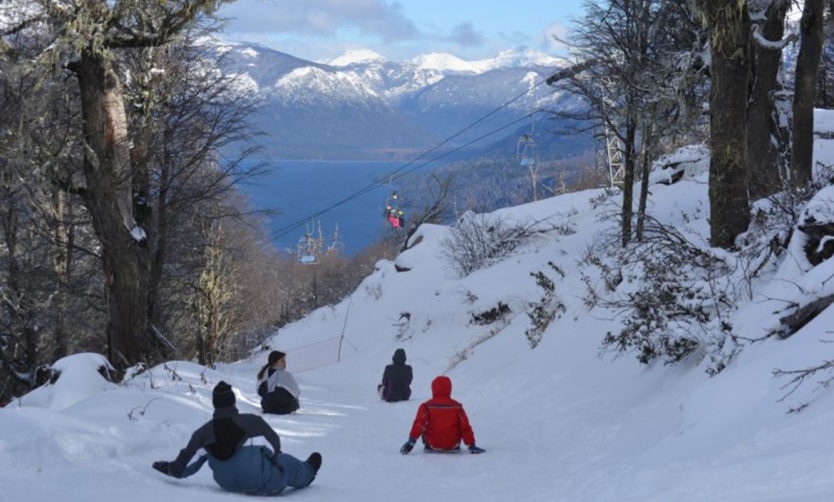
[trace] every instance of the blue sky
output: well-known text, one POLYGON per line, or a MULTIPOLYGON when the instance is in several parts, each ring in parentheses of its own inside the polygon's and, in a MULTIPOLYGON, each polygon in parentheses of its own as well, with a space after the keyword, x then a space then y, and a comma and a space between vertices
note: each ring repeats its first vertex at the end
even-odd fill
POLYGON ((226 30, 229 39, 254 42, 306 59, 315 60, 332 59, 350 49, 364 48, 373 50, 392 60, 401 60, 432 52, 446 52, 468 60, 490 57, 505 49, 523 45, 554 55, 565 55, 564 49, 551 38, 550 33, 565 37, 572 17, 581 16, 584 0, 527 0, 522 2, 501 0, 403 0, 393 2, 386 0, 240 0, 223 8, 221 15, 232 19, 226 30))

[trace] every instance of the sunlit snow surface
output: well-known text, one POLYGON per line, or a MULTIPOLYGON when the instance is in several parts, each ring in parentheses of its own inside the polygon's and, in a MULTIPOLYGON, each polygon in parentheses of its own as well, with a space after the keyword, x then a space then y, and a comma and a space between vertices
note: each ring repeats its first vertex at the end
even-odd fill
MULTIPOLYGON (((601 189, 557 197, 501 211, 504 218, 519 221, 551 219, 574 232, 551 232, 529 242, 501 261, 460 279, 440 256, 448 227, 426 225, 417 233, 421 241, 392 262, 382 262, 348 299, 333 307, 324 307, 278 333, 269 344, 285 352, 302 390, 300 412, 290 416, 265 416, 281 437, 285 452, 305 459, 312 450, 323 453, 323 467, 311 487, 290 496, 307 501, 381 502, 400 501, 608 501, 661 502, 834 501, 834 394, 810 382, 786 398, 785 379, 775 379, 771 372, 816 366, 834 353, 834 309, 829 308, 788 340, 771 339, 750 345, 728 369, 710 379, 701 360, 672 366, 641 367, 630 354, 616 359, 600 355, 601 338, 621 325, 614 312, 586 306, 581 259, 602 230, 617 223, 599 217, 619 204, 618 195, 607 199, 601 189), (399 455, 419 403, 430 397, 430 380, 444 372, 453 380, 453 396, 463 403, 485 455, 430 455, 417 448, 410 456, 399 455), (556 286, 566 312, 548 328, 537 348, 531 349, 524 332, 531 325, 525 311, 542 296, 530 272, 548 271, 549 260, 566 273, 556 286), (399 346, 405 349, 415 374, 411 402, 381 403, 375 391, 384 367, 399 346), (474 315, 496 306, 501 301, 511 308, 505 321, 486 325, 471 322, 474 315), (798 414, 786 413, 804 402, 810 405, 798 414)), ((221 379, 233 384, 241 412, 260 413, 254 375, 267 358, 260 352, 249 360, 207 369, 191 362, 171 361, 116 384, 106 382, 96 370, 103 361, 96 355, 80 354, 58 362, 62 377, 0 410, 0 499, 7 501, 86 501, 90 500, 206 502, 246 499, 218 489, 208 468, 185 480, 170 479, 151 469, 153 460, 172 460, 196 428, 211 417, 211 388, 221 379)), ((832 262, 810 267, 796 242, 754 284, 754 296, 733 314, 732 325, 743 335, 756 337, 775 327, 786 304, 834 292, 832 262)), ((679 153, 684 178, 673 185, 652 184, 649 212, 695 241, 705 242, 708 235, 707 162, 695 149, 679 153)), ((807 210, 818 218, 831 217, 831 190, 818 194, 807 210)), ((833 141, 818 139, 815 150, 819 162, 834 163, 833 141)), ((662 181, 670 173, 654 173, 653 182, 662 181)))

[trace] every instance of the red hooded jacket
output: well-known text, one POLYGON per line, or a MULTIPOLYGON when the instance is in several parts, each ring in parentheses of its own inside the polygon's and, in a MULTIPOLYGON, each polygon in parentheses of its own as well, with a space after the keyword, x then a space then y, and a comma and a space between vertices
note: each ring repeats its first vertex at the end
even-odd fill
POLYGON ((418 411, 410 432, 409 437, 415 440, 422 435, 425 445, 432 449, 443 450, 449 450, 459 447, 461 440, 468 446, 475 444, 474 434, 462 404, 450 398, 452 387, 451 380, 445 376, 438 376, 432 383, 433 398, 421 404, 418 411))

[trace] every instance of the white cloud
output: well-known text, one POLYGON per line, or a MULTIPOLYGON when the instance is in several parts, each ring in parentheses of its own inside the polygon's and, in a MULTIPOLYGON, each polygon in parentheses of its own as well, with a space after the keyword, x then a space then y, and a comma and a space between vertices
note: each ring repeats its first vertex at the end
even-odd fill
POLYGON ((233 34, 244 33, 273 33, 314 35, 322 37, 334 37, 337 31, 343 29, 351 29, 368 36, 375 36, 387 41, 392 41, 416 38, 420 34, 414 23, 404 15, 402 7, 399 3, 389 3, 382 0, 353 0, 349 2, 337 0, 306 0, 302 1, 278 0, 240 0, 222 9, 221 15, 232 19, 228 31, 233 34))
POLYGON ((538 38, 537 45, 540 49, 550 53, 563 53, 567 52, 567 45, 563 42, 569 39, 569 28, 564 24, 560 22, 554 22, 548 26, 542 34, 538 38))
POLYGON ((467 23, 462 23, 454 27, 449 37, 450 40, 464 47, 480 46, 485 42, 481 32, 475 29, 472 23, 466 22, 467 23))

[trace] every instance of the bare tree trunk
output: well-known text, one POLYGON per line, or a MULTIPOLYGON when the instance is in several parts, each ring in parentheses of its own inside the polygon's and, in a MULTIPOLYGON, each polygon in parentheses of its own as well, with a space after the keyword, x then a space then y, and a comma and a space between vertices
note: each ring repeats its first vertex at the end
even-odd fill
POLYGON ((633 196, 633 190, 635 175, 635 160, 636 122, 634 118, 633 100, 629 99, 629 107, 624 145, 624 171, 622 212, 621 233, 621 239, 623 247, 627 246, 631 240, 632 236, 633 196))
POLYGON ((220 346, 228 336, 228 303, 231 297, 230 291, 233 287, 228 272, 223 247, 222 226, 216 222, 205 223, 202 231, 205 244, 203 268, 195 286, 196 321, 198 326, 196 343, 198 360, 200 364, 212 367, 216 363, 220 346))
POLYGON ((824 0, 806 0, 800 24, 801 38, 800 50, 797 57, 793 111, 793 128, 791 162, 791 180, 794 187, 804 186, 812 180, 813 166, 813 111, 817 73, 823 45, 824 0))
POLYGON ((3 197, 8 203, 5 209, 0 206, 0 223, 6 249, 5 258, 6 288, 0 297, 0 310, 6 318, 3 328, 7 330, 1 352, 3 356, 0 360, 13 369, 19 381, 22 374, 33 373, 38 360, 39 332, 36 328, 32 291, 27 289, 25 275, 21 262, 27 259, 22 253, 18 242, 22 230, 20 224, 21 212, 17 204, 21 193, 13 188, 0 187, 3 191, 3 197))
MULTIPOLYGON (((635 234, 638 242, 643 241, 649 186, 649 175, 654 147, 654 139, 652 119, 646 117, 656 115, 650 112, 656 108, 652 105, 645 105, 642 110, 643 116, 640 121, 641 125, 641 152, 640 156, 641 174, 641 185, 635 234)), ((639 28, 637 29, 639 67, 647 67, 647 57, 650 45, 650 22, 653 0, 643 0, 640 16, 637 20, 639 28)))
POLYGON ((642 243, 644 230, 646 215, 649 186, 649 180, 651 161, 651 153, 654 140, 651 125, 644 125, 642 132, 641 174, 641 185, 640 198, 638 204, 638 211, 636 229, 636 240, 642 243))
POLYGON ((163 267, 167 260, 169 232, 169 218, 167 198, 170 181, 170 170, 167 163, 167 159, 164 155, 159 173, 159 193, 156 200, 156 245, 152 257, 150 269, 148 317, 150 322, 156 326, 162 326, 161 316, 162 312, 158 304, 163 275, 163 267))
POLYGON ((748 191, 747 126, 746 114, 750 73, 751 39, 750 20, 746 2, 738 2, 734 0, 699 0, 697 5, 702 15, 702 20, 709 31, 709 42, 711 50, 710 75, 711 79, 710 98, 710 150, 711 154, 709 182, 711 245, 723 248, 732 248, 736 237, 747 229, 750 219, 748 191))
POLYGON ((72 220, 69 214, 69 206, 66 192, 58 190, 53 197, 53 206, 54 218, 52 262, 54 272, 56 276, 56 286, 53 301, 56 314, 54 332, 54 341, 50 356, 53 361, 57 360, 69 354, 69 343, 65 315, 67 307, 67 299, 68 295, 67 288, 70 281, 72 260, 71 255, 73 234, 68 222, 72 220))
MULTIPOLYGON (((777 90, 777 78, 781 63, 781 50, 765 47, 754 43, 753 62, 755 69, 752 73, 753 78, 748 113, 747 133, 748 137, 748 160, 750 168, 750 198, 759 199, 779 191, 782 184, 783 163, 782 150, 778 144, 785 137, 780 133, 776 115, 774 94, 777 90)), ((786 15, 790 2, 781 0, 771 4, 766 14, 766 19, 762 29, 762 35, 766 40, 777 41, 783 38, 786 15)))
POLYGON ((153 71, 154 68, 166 68, 165 57, 167 47, 149 47, 135 51, 136 61, 141 61, 131 70, 145 77, 137 83, 138 91, 143 96, 142 105, 131 125, 133 132, 130 154, 133 168, 132 183, 134 206, 134 216, 138 224, 147 234, 147 241, 154 244, 149 252, 149 274, 147 300, 147 318, 153 333, 161 327, 159 308, 159 295, 163 264, 166 260, 167 205, 168 171, 167 158, 163 156, 163 162, 155 161, 153 153, 155 148, 161 148, 167 151, 168 143, 164 144, 160 147, 152 144, 157 130, 163 128, 155 114, 162 99, 155 94, 169 92, 169 87, 160 82, 162 73, 153 71), (157 193, 155 201, 151 193, 151 174, 154 169, 151 165, 161 164, 162 173, 156 176, 157 193))
POLYGON ((145 237, 140 233, 133 218, 131 185, 133 181, 130 158, 126 113, 121 85, 111 59, 86 49, 81 55, 76 71, 80 90, 83 124, 83 133, 87 150, 83 164, 86 188, 82 195, 90 213, 95 231, 101 242, 104 265, 106 297, 108 313, 107 331, 108 341, 108 358, 118 367, 123 368, 142 360, 147 355, 149 336, 147 317, 148 266, 148 250, 145 237))

